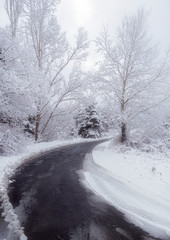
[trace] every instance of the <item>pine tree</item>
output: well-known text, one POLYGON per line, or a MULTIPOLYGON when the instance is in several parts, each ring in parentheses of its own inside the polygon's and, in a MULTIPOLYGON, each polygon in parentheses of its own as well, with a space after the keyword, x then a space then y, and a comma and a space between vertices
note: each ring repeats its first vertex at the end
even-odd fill
POLYGON ((82 136, 84 138, 97 138, 101 136, 102 125, 100 119, 99 114, 97 114, 94 103, 88 107, 80 110, 78 115, 76 118, 76 124, 78 128, 78 135, 82 136))

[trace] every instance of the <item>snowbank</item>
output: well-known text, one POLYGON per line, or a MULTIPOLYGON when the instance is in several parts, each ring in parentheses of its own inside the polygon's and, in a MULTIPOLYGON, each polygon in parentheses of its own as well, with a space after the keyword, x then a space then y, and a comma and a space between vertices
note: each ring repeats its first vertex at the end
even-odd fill
POLYGON ((133 223, 142 228, 153 236, 163 239, 170 239, 170 218, 169 214, 170 210, 170 159, 165 157, 163 154, 153 154, 140 152, 139 150, 130 150, 123 153, 123 149, 118 149, 111 147, 108 142, 99 145, 94 149, 92 155, 88 155, 84 165, 85 175, 88 185, 95 193, 103 197, 108 202, 119 209, 120 211, 124 212, 126 217, 133 223))
POLYGON ((74 144, 84 142, 88 142, 97 141, 99 140, 83 139, 74 139, 76 140, 61 141, 57 141, 41 143, 37 143, 27 146, 25 150, 22 154, 14 156, 6 157, 0 157, 0 199, 2 203, 2 207, 4 211, 3 216, 5 217, 5 221, 9 223, 9 229, 17 236, 19 236, 20 240, 26 240, 27 238, 24 234, 23 229, 20 225, 20 223, 16 214, 9 200, 7 192, 7 188, 10 181, 9 179, 10 177, 20 165, 29 159, 30 159, 46 152, 54 149, 60 147, 66 146, 70 144, 74 144))

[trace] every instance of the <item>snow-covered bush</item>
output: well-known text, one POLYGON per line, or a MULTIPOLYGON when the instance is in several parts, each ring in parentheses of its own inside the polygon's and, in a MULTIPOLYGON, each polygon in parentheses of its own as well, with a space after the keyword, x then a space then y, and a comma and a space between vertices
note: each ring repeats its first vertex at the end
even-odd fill
POLYGON ((129 134, 129 138, 124 144, 120 144, 119 140, 119 136, 118 136, 113 140, 111 145, 116 147, 117 151, 120 152, 124 152, 128 151, 132 149, 140 150, 140 151, 148 153, 157 154, 162 153, 166 155, 170 155, 170 128, 168 124, 168 121, 167 121, 161 125, 154 126, 150 129, 146 128, 138 128, 131 130, 129 134))
POLYGON ((28 135, 24 133, 23 129, 19 126, 12 127, 7 124, 4 124, 0 123, 0 155, 8 155, 15 154, 21 151, 22 151, 25 146, 26 145, 32 142, 33 138, 29 137, 28 135))

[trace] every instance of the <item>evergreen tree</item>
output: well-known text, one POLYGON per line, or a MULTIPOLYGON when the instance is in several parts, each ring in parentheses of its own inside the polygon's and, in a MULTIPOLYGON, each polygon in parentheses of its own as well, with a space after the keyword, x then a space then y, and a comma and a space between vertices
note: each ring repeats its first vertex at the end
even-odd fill
POLYGON ((99 114, 97 114, 94 103, 88 107, 80 110, 78 115, 76 118, 76 123, 78 130, 78 135, 82 136, 84 138, 97 138, 101 136, 102 124, 100 120, 99 114))

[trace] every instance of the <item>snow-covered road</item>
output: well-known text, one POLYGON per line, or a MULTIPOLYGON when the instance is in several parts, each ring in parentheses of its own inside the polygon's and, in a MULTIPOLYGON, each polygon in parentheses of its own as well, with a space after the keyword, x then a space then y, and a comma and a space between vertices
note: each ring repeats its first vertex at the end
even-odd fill
MULTIPOLYGON (((11 181, 8 187, 8 197, 20 222, 20 227, 24 228, 24 233, 26 238, 20 237, 21 240, 26 239, 39 240, 74 239, 120 240, 120 239, 143 240, 149 235, 124 219, 123 215, 117 210, 105 202, 100 200, 100 198, 95 196, 91 191, 87 191, 82 184, 82 170, 85 156, 87 152, 91 152, 95 145, 102 141, 92 142, 70 145, 60 148, 54 150, 40 155, 22 165, 16 172, 11 181)), ((18 231, 18 227, 13 229, 18 231)), ((13 237, 8 239, 15 240, 13 237)))
MULTIPOLYGON (((114 158, 114 154, 108 154, 109 150, 108 151, 105 143, 100 146, 103 146, 105 150, 101 147, 96 148, 93 152, 93 154, 86 155, 86 159, 84 165, 84 172, 88 186, 98 195, 99 195, 112 205, 114 206, 124 213, 127 218, 133 223, 148 232, 154 237, 157 237, 161 239, 170 239, 170 202, 168 196, 160 195, 159 190, 159 183, 158 186, 158 195, 155 190, 151 193, 147 185, 149 184, 152 186, 151 182, 148 175, 148 179, 136 179, 133 183, 132 181, 135 176, 135 169, 138 174, 138 169, 133 167, 136 165, 131 163, 131 166, 127 166, 127 161, 120 159, 124 156, 120 153, 119 159, 119 163, 113 161, 112 165, 107 163, 114 158), (121 168, 116 166, 114 165, 121 165, 121 168), (121 163, 124 161, 124 165, 121 163), (143 187, 140 186, 144 184, 143 187), (140 183, 143 180, 142 184, 140 183), (127 177, 129 174, 129 178, 127 177), (130 175, 134 175, 133 177, 130 175)), ((144 172, 146 176, 146 164, 144 169, 139 169, 144 172)), ((142 168, 141 161, 138 162, 139 168, 142 168)), ((136 158, 140 158, 137 155, 136 158)))
MULTIPOLYGON (((60 141, 57 140, 52 142, 47 142, 35 143, 26 147, 25 151, 19 154, 20 155, 8 156, 0 156, 0 206, 3 210, 3 216, 0 216, 0 240, 5 238, 6 237, 7 238, 9 231, 10 228, 12 232, 16 232, 20 237, 20 239, 26 239, 26 238, 20 225, 20 222, 9 200, 8 193, 7 191, 8 185, 11 181, 9 180, 10 178, 15 172, 18 167, 26 162, 28 162, 32 159, 39 155, 44 154, 47 152, 52 151, 57 148, 65 146, 72 144, 89 142, 94 142, 97 140, 72 139, 74 140, 60 141), (8 228, 7 229, 7 225, 5 222, 9 223, 8 224, 8 228)), ((12 235, 12 239, 14 240, 14 238, 12 235)))

